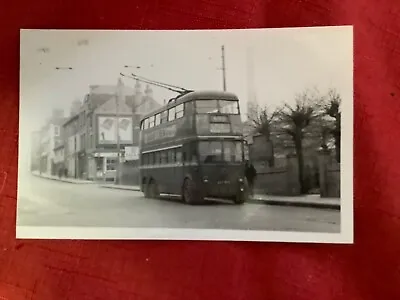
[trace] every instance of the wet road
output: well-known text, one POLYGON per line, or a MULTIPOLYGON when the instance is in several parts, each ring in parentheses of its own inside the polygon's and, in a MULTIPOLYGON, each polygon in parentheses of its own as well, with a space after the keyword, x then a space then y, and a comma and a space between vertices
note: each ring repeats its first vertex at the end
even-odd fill
POLYGON ((281 206, 272 206, 261 203, 247 203, 241 206, 234 205, 230 203, 214 202, 200 206, 191 206, 181 203, 174 198, 152 199, 145 199, 140 192, 103 188, 93 184, 73 184, 55 181, 29 175, 20 187, 21 187, 18 203, 17 226, 78 226, 111 227, 148 227, 230 229, 274 230, 287 231, 318 232, 340 232, 340 211, 312 208, 281 206))

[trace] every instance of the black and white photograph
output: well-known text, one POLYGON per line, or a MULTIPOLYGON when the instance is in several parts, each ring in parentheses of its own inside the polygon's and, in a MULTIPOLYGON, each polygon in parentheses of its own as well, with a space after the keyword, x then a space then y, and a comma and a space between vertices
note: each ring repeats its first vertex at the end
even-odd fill
POLYGON ((25 29, 20 31, 20 92, 18 181, 16 238, 52 239, 201 240, 300 242, 321 243, 353 243, 353 26, 333 26, 327 27, 213 30, 51 30, 25 29))

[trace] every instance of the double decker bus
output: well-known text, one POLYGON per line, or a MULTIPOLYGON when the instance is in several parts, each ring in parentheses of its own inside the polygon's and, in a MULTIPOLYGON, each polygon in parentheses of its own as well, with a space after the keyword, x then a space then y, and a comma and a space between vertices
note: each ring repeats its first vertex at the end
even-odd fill
POLYGON ((164 106, 144 116, 140 124, 140 170, 141 190, 147 198, 156 198, 163 194, 170 194, 181 195, 183 201, 189 204, 200 204, 205 202, 205 198, 213 198, 228 199, 237 204, 243 204, 248 198, 248 187, 244 172, 244 142, 238 96, 229 92, 211 91, 187 91, 176 98, 172 99, 164 106))

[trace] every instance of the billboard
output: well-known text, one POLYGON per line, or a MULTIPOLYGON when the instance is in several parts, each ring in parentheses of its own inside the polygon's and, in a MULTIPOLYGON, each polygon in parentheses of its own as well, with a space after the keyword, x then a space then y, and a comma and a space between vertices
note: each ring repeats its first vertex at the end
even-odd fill
MULTIPOLYGON (((98 144, 117 144, 117 129, 116 124, 117 118, 113 116, 98 116, 98 144)), ((122 144, 133 144, 133 134, 132 117, 118 117, 118 125, 119 129, 118 130, 120 142, 122 144)))

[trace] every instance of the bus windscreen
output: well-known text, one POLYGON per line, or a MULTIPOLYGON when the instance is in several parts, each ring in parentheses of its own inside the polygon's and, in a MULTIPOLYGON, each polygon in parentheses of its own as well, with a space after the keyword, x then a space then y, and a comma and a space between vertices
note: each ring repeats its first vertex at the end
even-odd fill
POLYGON ((222 113, 223 114, 239 114, 239 104, 237 100, 196 100, 196 112, 202 114, 222 113))
POLYGON ((199 155, 200 163, 208 163, 231 162, 243 162, 243 146, 242 142, 236 141, 199 141, 199 155))

